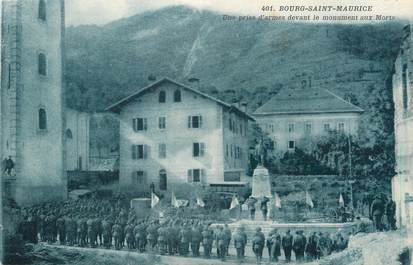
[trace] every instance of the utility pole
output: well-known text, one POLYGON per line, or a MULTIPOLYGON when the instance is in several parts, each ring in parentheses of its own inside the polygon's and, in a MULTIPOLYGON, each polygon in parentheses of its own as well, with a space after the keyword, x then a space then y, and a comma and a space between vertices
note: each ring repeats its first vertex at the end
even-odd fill
POLYGON ((349 133, 348 138, 348 147, 349 165, 349 170, 348 174, 347 181, 350 187, 350 202, 351 208, 354 208, 353 199, 353 189, 352 185, 354 182, 352 179, 352 155, 351 140, 351 136, 349 133))

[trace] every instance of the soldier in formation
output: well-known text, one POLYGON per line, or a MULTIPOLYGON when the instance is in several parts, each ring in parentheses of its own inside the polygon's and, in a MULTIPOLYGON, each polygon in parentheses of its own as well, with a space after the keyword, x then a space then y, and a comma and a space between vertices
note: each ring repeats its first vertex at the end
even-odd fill
POLYGON ((307 240, 302 230, 293 234, 289 231, 282 235, 276 230, 272 230, 266 238, 259 227, 248 239, 246 227, 242 226, 232 231, 228 225, 212 227, 211 220, 199 218, 180 218, 168 219, 161 223, 150 218, 139 218, 119 201, 115 202, 97 200, 87 201, 81 200, 60 205, 49 204, 38 208, 30 209, 24 215, 20 224, 19 230, 24 240, 35 243, 39 240, 44 242, 83 247, 99 247, 119 249, 127 249, 131 251, 144 252, 150 251, 164 255, 176 255, 200 257, 201 253, 205 258, 210 258, 215 254, 220 260, 225 260, 229 253, 229 247, 233 241, 237 259, 241 262, 245 257, 245 250, 249 238, 257 262, 261 262, 264 248, 267 247, 269 260, 276 263, 283 253, 287 262, 291 261, 291 252, 293 251, 298 262, 304 261, 305 255, 309 261, 331 254, 335 251, 343 251, 347 246, 347 241, 341 232, 332 237, 327 233, 311 233, 307 240), (216 246, 216 252, 211 250, 216 246))

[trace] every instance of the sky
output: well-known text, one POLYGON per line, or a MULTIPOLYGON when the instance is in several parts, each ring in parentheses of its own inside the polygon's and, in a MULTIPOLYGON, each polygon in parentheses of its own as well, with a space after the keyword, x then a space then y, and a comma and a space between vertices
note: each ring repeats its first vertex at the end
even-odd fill
POLYGON ((394 15, 400 18, 412 17, 413 13, 413 0, 305 0, 307 1, 299 0, 66 0, 66 24, 69 26, 74 25, 93 24, 102 25, 121 18, 130 16, 150 10, 154 10, 173 5, 187 5, 199 9, 204 9, 216 11, 225 14, 247 14, 256 15, 261 13, 261 7, 271 5, 278 9, 280 5, 301 5, 305 2, 305 5, 318 5, 322 4, 327 5, 373 5, 374 9, 373 14, 394 15))

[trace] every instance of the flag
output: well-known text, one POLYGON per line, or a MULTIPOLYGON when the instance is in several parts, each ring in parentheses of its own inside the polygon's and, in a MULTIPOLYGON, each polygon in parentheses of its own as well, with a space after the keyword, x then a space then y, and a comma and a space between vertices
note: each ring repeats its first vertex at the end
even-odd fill
POLYGON ((344 204, 344 199, 341 193, 340 194, 339 201, 339 205, 343 207, 344 207, 345 203, 344 204))
POLYGON ((179 208, 179 205, 174 193, 175 192, 172 192, 171 201, 171 205, 174 207, 179 208))
POLYGON ((205 204, 203 200, 198 196, 196 200, 197 205, 199 205, 201 207, 205 207, 205 204))
POLYGON ((306 204, 310 206, 312 209, 314 206, 314 205, 310 195, 307 190, 306 193, 306 204))
POLYGON ((278 194, 276 192, 274 195, 275 199, 274 197, 275 201, 274 204, 276 208, 281 208, 281 200, 278 194))
POLYGON ((236 196, 234 195, 231 202, 230 209, 236 208, 239 204, 239 202, 236 196))
POLYGON ((158 204, 160 200, 158 196, 154 193, 152 191, 151 196, 151 208, 153 208, 158 204))

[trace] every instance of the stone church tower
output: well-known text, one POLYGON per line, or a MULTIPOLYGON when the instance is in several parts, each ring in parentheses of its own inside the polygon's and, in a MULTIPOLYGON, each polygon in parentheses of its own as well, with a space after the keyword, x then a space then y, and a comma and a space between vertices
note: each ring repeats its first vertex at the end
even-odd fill
POLYGON ((2 0, 1 29, 2 33, 1 60, 1 152, 3 193, 14 200, 20 205, 34 204, 47 201, 66 198, 66 179, 64 157, 65 150, 63 137, 64 129, 64 82, 63 78, 64 58, 64 0, 2 0))

